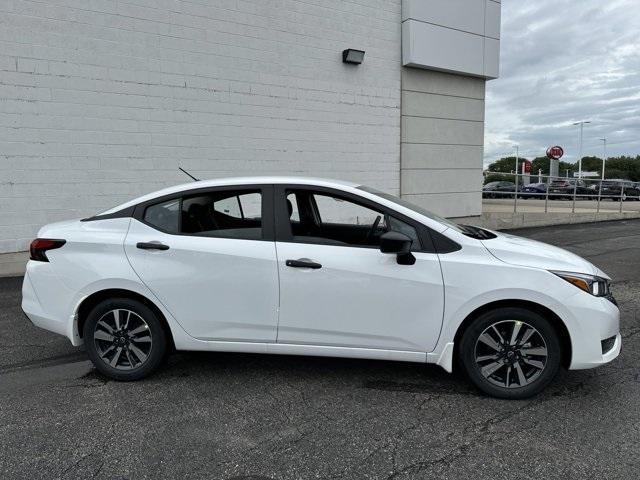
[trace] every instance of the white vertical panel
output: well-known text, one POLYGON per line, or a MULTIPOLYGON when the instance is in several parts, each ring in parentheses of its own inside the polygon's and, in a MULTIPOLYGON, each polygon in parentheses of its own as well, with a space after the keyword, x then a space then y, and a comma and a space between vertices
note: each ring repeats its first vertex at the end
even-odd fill
POLYGON ((403 65, 421 68, 444 71, 488 78, 496 78, 499 70, 500 2, 492 0, 403 0, 402 10, 403 28, 403 65))
POLYGON ((496 2, 492 0, 485 0, 486 4, 485 18, 484 35, 495 39, 500 39, 501 13, 501 4, 496 2))
POLYGON ((403 21, 411 19, 447 27, 483 36, 485 28, 484 21, 485 0, 407 0, 403 7, 403 21))
POLYGON ((403 61, 405 66, 428 66, 434 69, 483 76, 484 72, 483 58, 484 56, 483 37, 468 33, 407 19, 403 25, 403 32, 409 36, 405 38, 405 47, 403 61))
POLYGON ((488 78, 497 78, 499 74, 500 41, 492 38, 485 38, 484 53, 484 71, 483 75, 488 78))

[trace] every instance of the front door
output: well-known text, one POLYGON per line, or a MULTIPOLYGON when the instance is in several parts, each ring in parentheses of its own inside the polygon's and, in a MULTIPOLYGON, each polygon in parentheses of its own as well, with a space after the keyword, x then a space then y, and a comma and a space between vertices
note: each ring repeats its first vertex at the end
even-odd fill
POLYGON ((443 281, 437 254, 424 251, 421 238, 411 221, 384 208, 338 191, 297 186, 276 188, 277 228, 278 232, 276 245, 280 278, 280 310, 277 343, 332 346, 426 352, 434 349, 442 324, 444 301, 443 281), (413 251, 416 261, 413 265, 399 265, 396 256, 381 253, 378 247, 380 235, 389 230, 402 231, 414 240, 413 251))
POLYGON ((196 193, 184 194, 139 207, 135 214, 125 241, 125 251, 133 268, 142 280, 190 335, 199 339, 254 342, 275 342, 277 327, 278 275, 272 222, 270 225, 272 187, 243 187, 208 189, 196 193), (264 214, 267 207, 269 214, 264 214))

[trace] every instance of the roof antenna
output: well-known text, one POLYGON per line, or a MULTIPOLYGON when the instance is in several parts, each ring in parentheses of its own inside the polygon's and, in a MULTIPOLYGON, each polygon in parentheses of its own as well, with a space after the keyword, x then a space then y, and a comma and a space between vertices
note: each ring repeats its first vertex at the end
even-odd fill
POLYGON ((179 171, 180 170, 187 175, 192 179, 197 182, 198 181, 200 181, 201 180, 195 177, 185 170, 183 168, 179 167, 179 171))

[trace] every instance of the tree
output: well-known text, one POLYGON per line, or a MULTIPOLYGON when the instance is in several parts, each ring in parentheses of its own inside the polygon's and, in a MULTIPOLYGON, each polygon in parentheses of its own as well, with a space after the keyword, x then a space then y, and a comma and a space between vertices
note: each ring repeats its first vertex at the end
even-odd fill
POLYGON ((605 177, 610 178, 625 178, 634 181, 640 181, 640 155, 634 158, 626 156, 614 157, 609 158, 606 162, 605 171, 605 177), (614 177, 611 173, 617 171, 618 175, 614 177))
POLYGON ((550 159, 545 156, 541 157, 536 157, 532 162, 532 169, 531 173, 535 175, 541 170, 543 175, 549 175, 550 167, 550 159))
MULTIPOLYGON (((488 168, 488 171, 492 172, 509 173, 513 172, 515 168, 516 156, 511 156, 509 157, 504 157, 490 164, 488 168)), ((526 160, 525 158, 519 157, 518 162, 518 173, 522 172, 522 165, 526 160)))
MULTIPOLYGON (((617 178, 626 179, 634 181, 640 181, 640 156, 632 157, 624 156, 618 157, 611 157, 606 161, 605 168, 605 178, 617 178)), ((588 156, 582 158, 582 170, 598 172, 598 176, 602 174, 602 158, 594 156, 588 156)), ((577 161, 574 165, 574 170, 577 171, 578 166, 577 161)))
MULTIPOLYGON (((605 178, 620 178, 635 181, 640 181, 640 155, 633 157, 624 155, 617 157, 609 157, 606 162, 605 173, 605 178)), ((501 158, 489 165, 488 172, 503 173, 512 173, 515 167, 515 156, 501 158)), ((602 159, 596 156, 585 156, 582 160, 582 170, 597 172, 600 176, 602 172, 602 159)), ((540 156, 535 158, 532 162, 531 174, 536 176, 541 169, 543 175, 549 175, 550 161, 546 156, 540 156)), ((577 173, 579 168, 578 162, 572 163, 561 161, 559 163, 559 176, 564 177, 568 169, 570 175, 577 173)), ((518 172, 522 172, 522 163, 527 159, 523 158, 519 158, 518 167, 518 172)))
MULTIPOLYGON (((587 156, 582 158, 582 171, 593 171, 597 172, 601 175, 602 165, 602 159, 598 157, 592 156, 587 156)), ((576 162, 575 166, 577 170, 578 165, 576 162)))
POLYGON ((568 170, 570 175, 574 172, 578 172, 578 168, 577 163, 575 164, 567 163, 569 162, 560 161, 559 164, 559 176, 565 176, 567 170, 568 170))
POLYGON ((514 181, 514 177, 513 175, 509 175, 497 173, 487 173, 484 178, 484 183, 485 185, 492 182, 499 181, 509 181, 513 182, 514 181))
MULTIPOLYGON (((537 175, 540 170, 542 170, 542 175, 550 175, 550 159, 545 156, 543 157, 536 157, 532 162, 532 169, 531 171, 532 175, 537 175)), ((574 168, 574 165, 567 162, 559 161, 559 169, 558 176, 565 176, 567 170, 571 171, 569 172, 577 171, 577 167, 574 168)))

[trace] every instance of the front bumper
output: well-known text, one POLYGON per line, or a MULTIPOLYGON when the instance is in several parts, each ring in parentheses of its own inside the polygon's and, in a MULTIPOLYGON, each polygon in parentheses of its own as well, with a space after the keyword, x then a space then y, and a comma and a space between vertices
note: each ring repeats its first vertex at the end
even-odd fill
POLYGON ((572 350, 572 358, 569 369, 573 370, 588 369, 597 367, 613 361, 620 353, 622 345, 622 340, 619 329, 619 309, 611 300, 600 297, 591 297, 581 294, 571 298, 581 304, 571 307, 576 319, 574 326, 570 331, 572 350), (615 337, 613 346, 603 351, 603 341, 615 337))
POLYGON ((620 333, 618 333, 615 338, 614 347, 613 345, 612 349, 602 354, 597 358, 594 357, 591 361, 587 362, 572 362, 570 369, 572 370, 589 369, 598 367, 608 363, 612 361, 617 358, 621 351, 622 343, 622 338, 620 333))

